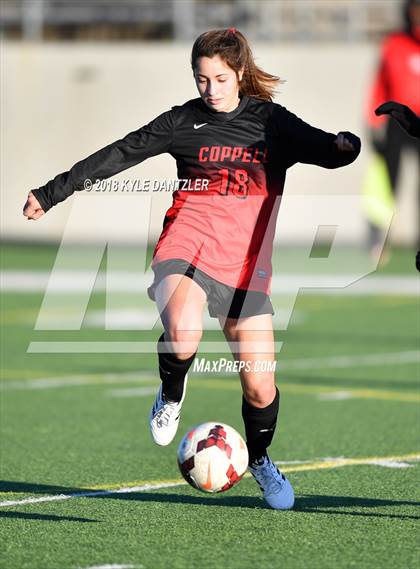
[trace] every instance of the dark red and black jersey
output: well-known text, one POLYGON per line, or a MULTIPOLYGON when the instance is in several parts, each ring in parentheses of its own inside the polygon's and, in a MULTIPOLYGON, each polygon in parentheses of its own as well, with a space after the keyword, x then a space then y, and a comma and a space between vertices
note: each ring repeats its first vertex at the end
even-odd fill
POLYGON ((311 126, 278 104, 243 95, 237 108, 230 112, 212 111, 199 97, 163 113, 146 125, 84 159, 40 188, 33 191, 45 211, 78 190, 82 190, 85 179, 105 179, 158 154, 169 153, 176 159, 178 179, 190 180, 189 188, 175 190, 172 195, 172 205, 166 212, 163 229, 155 249, 152 264, 175 257, 191 262, 217 280, 232 287, 271 293, 271 264, 272 248, 279 205, 287 169, 297 162, 312 164, 331 169, 347 165, 354 161, 360 151, 360 139, 347 132, 356 149, 352 151, 339 151, 335 143, 336 135, 311 126))

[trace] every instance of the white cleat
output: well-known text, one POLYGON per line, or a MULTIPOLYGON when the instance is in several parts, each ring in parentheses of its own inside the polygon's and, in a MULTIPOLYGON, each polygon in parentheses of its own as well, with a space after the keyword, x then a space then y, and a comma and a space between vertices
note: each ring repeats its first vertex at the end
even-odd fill
POLYGON ((261 488, 265 500, 271 508, 275 509, 286 510, 292 509, 294 502, 294 492, 292 486, 287 478, 281 473, 268 456, 265 456, 263 460, 252 464, 249 468, 251 473, 261 488))
POLYGON ((181 402, 176 402, 168 401, 163 397, 161 384, 149 417, 150 429, 154 442, 162 447, 170 444, 174 438, 178 428, 181 408, 185 397, 188 375, 186 375, 184 381, 184 387, 181 402))

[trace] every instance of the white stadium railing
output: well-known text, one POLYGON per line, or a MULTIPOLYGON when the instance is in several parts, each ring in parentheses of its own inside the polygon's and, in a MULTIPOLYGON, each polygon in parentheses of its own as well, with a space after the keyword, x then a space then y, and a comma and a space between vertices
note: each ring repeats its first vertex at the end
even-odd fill
MULTIPOLYGON (((141 25, 130 39, 157 39, 189 40, 206 29, 218 27, 236 26, 254 40, 311 42, 318 41, 351 41, 376 39, 402 23, 402 0, 182 0, 2 0, 0 8, 1 33, 3 37, 18 37, 31 40, 43 40, 46 27, 58 27, 58 32, 54 37, 60 37, 60 29, 64 26, 76 28, 80 27, 109 25, 113 27, 112 39, 125 39, 124 28, 138 24, 149 24, 153 26, 145 38, 144 29, 141 25)), ((98 39, 105 39, 102 32, 97 34, 98 39)), ((76 32, 74 39, 79 37, 76 32)))

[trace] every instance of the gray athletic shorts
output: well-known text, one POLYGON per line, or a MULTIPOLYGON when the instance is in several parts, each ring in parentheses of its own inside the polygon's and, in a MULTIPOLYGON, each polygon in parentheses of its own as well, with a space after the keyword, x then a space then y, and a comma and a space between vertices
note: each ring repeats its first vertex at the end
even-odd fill
POLYGON ((248 291, 231 287, 216 280, 187 261, 180 259, 170 259, 158 263, 152 268, 154 272, 154 280, 151 286, 147 289, 147 293, 150 299, 155 301, 154 293, 157 285, 164 277, 170 274, 182 274, 187 276, 194 280, 205 292, 207 296, 209 316, 216 319, 218 315, 233 318, 246 317, 263 314, 274 314, 273 306, 269 297, 266 293, 255 291, 248 291))

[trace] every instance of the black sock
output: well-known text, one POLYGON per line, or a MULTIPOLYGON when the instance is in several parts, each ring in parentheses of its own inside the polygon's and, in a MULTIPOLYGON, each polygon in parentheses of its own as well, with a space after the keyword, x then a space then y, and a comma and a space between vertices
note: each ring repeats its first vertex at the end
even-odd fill
POLYGON ((259 408, 252 406, 243 396, 242 403, 242 415, 244 422, 250 464, 254 462, 267 454, 267 449, 271 443, 276 427, 279 408, 279 402, 280 398, 278 390, 276 386, 276 394, 274 399, 266 408, 259 408))
POLYGON ((177 402, 181 401, 183 392, 185 377, 195 357, 196 353, 195 353, 189 358, 184 360, 177 358, 174 354, 167 352, 161 352, 159 344, 164 342, 164 333, 162 333, 157 344, 158 349, 159 371, 163 386, 162 390, 166 399, 177 402))

